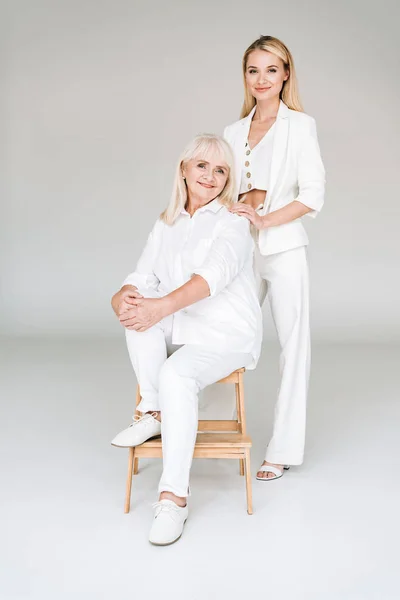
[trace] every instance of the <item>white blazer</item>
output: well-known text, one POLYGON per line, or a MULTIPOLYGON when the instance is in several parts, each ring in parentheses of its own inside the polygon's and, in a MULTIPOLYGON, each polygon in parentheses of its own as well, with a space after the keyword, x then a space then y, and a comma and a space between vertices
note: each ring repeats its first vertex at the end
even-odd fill
MULTIPOLYGON (((314 218, 322 207, 324 201, 325 173, 318 143, 315 120, 304 113, 289 109, 281 100, 275 126, 272 159, 270 170, 269 190, 261 215, 280 209, 295 200, 297 200, 313 210, 307 214, 314 218)), ((289 223, 260 230, 258 238, 261 255, 269 255, 309 244, 308 237, 300 218, 289 223)), ((224 131, 224 137, 232 147, 235 158, 236 194, 239 191, 244 150, 252 119, 256 106, 248 116, 226 127, 224 131)), ((256 180, 258 173, 253 173, 256 180)))

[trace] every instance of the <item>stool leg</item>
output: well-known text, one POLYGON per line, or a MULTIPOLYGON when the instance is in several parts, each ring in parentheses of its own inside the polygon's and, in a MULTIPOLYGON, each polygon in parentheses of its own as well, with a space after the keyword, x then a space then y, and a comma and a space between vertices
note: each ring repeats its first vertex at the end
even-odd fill
POLYGON ((240 472, 240 476, 244 476, 245 472, 245 468, 244 459, 239 459, 240 472))
POLYGON ((245 462, 246 484, 247 510, 248 514, 251 515, 253 514, 252 499, 252 490, 251 475, 250 456, 250 452, 249 448, 245 448, 245 462))
MULTIPOLYGON (((138 458, 134 458, 133 469, 133 474, 136 475, 138 474, 139 463, 139 459, 138 458)), ((140 386, 138 385, 137 384, 136 393, 136 407, 137 407, 141 400, 140 386)), ((136 410, 135 414, 139 414, 137 410, 136 410)))
POLYGON ((245 415, 244 396, 244 392, 243 373, 240 373, 239 376, 238 390, 239 394, 239 399, 238 399, 240 414, 240 419, 241 427, 240 431, 244 434, 246 434, 246 420, 245 415))
POLYGON ((133 447, 129 449, 128 464, 128 469, 126 485, 125 505, 124 510, 125 514, 129 513, 130 509, 131 494, 132 480, 134 457, 135 448, 133 447))

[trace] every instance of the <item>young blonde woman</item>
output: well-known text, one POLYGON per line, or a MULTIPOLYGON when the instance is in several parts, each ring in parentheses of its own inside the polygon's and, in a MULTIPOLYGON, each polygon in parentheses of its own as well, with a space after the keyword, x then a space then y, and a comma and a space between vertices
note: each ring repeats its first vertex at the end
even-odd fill
POLYGON ((259 355, 262 335, 261 310, 258 302, 252 264, 254 244, 248 221, 228 211, 234 200, 233 158, 228 144, 218 136, 204 135, 196 138, 185 150, 179 162, 171 202, 154 226, 134 272, 127 277, 121 290, 113 296, 112 306, 121 323, 125 327, 128 350, 141 390, 142 399, 138 407, 142 415, 112 441, 115 446, 135 446, 162 432, 163 456, 163 471, 158 490, 160 494, 150 534, 150 543, 166 546, 179 538, 188 515, 186 499, 189 494, 189 476, 197 430, 198 392, 240 367, 255 368, 259 355))
POLYGON ((245 93, 241 119, 225 129, 224 136, 233 149, 236 168, 236 194, 239 201, 231 210, 234 214, 244 216, 251 222, 256 241, 255 270, 259 285, 259 299, 262 304, 267 293, 281 348, 280 363, 281 381, 277 399, 272 437, 268 445, 264 461, 257 475, 257 479, 268 481, 281 477, 286 467, 303 463, 306 420, 306 407, 310 362, 309 307, 309 280, 306 251, 308 239, 301 220, 304 215, 315 217, 321 209, 324 201, 325 174, 318 144, 314 119, 304 113, 300 102, 293 59, 289 49, 279 40, 269 36, 262 36, 246 49, 243 59, 243 72, 245 93))

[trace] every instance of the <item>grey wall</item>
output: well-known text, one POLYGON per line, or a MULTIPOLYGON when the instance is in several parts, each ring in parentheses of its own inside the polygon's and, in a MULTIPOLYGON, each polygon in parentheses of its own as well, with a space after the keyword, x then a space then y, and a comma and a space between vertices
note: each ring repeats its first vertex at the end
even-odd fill
MULTIPOLYGON (((241 57, 244 50, 260 33, 281 37, 294 53, 305 110, 316 118, 328 180, 326 207, 316 222, 306 221, 311 239, 309 254, 312 274, 312 320, 314 339, 400 339, 398 226, 400 213, 395 164, 398 159, 398 38, 395 2, 296 0, 288 2, 248 1, 134 2, 126 0, 12 0, 1 3, 2 87, 0 99, 1 153, 1 333, 23 335, 121 335, 109 307, 109 298, 133 267, 152 223, 168 201, 177 157, 189 138, 201 131, 221 132, 225 125, 237 119, 242 100, 241 57)), ((273 335, 270 319, 266 319, 267 338, 273 335)))

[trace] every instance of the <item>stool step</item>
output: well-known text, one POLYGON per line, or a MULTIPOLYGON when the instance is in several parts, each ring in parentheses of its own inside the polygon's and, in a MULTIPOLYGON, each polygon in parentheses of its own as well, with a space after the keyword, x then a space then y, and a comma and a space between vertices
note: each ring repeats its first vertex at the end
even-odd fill
MULTIPOLYGON (((224 447, 229 448, 233 447, 240 448, 250 448, 252 445, 251 437, 237 433, 198 433, 196 440, 196 447, 217 447, 219 448, 224 447)), ((137 447, 137 449, 142 448, 157 448, 162 446, 161 438, 160 436, 149 440, 137 447)))

